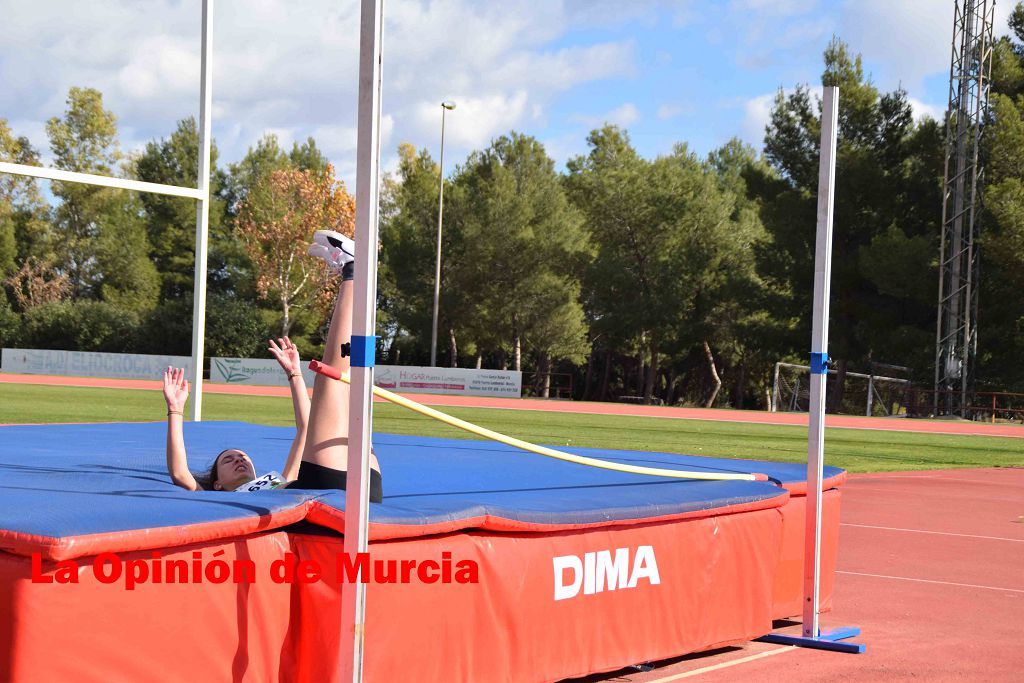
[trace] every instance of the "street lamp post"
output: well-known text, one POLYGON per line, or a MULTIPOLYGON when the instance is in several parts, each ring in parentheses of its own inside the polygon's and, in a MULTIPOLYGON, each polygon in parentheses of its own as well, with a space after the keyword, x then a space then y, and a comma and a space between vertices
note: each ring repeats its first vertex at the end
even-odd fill
POLYGON ((437 348, 437 337, 438 325, 441 264, 441 247, 443 216, 443 166, 444 144, 445 114, 446 110, 453 110, 457 105, 451 101, 441 102, 442 112, 441 141, 439 171, 439 205, 437 235, 435 280, 431 343, 430 365, 436 368, 437 348))

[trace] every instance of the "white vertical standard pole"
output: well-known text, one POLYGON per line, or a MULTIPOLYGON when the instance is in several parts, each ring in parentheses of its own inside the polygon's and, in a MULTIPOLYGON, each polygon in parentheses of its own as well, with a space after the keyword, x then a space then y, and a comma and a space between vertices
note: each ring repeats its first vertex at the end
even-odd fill
POLYGON ((441 139, 439 169, 439 205, 435 269, 435 281, 433 307, 431 344, 430 367, 436 367, 439 306, 440 283, 443 210, 443 189, 444 185, 443 172, 444 139, 445 125, 445 114, 447 109, 442 102, 441 108, 442 112, 441 139))
POLYGON ((827 351, 828 343, 829 305, 835 172, 835 160, 837 145, 838 87, 825 87, 821 123, 821 131, 814 282, 808 451, 804 573, 803 636, 815 638, 819 636, 820 540, 824 442, 825 394, 828 358, 827 351))
POLYGON ((872 416, 873 408, 874 380, 874 367, 872 364, 870 371, 868 382, 868 391, 866 411, 866 416, 872 416))
POLYGON ((200 142, 198 154, 197 187, 202 194, 197 203, 194 280, 192 359, 193 368, 192 379, 192 420, 201 421, 202 407, 205 325, 208 236, 209 220, 209 180, 211 153, 212 87, 212 24, 213 0, 202 0, 201 74, 201 89, 199 127, 200 142))
MULTIPOLYGON (((349 440, 344 541, 344 551, 352 558, 368 551, 368 511, 369 451, 371 443, 373 370, 376 344, 375 332, 379 184, 378 179, 383 0, 361 0, 356 189, 355 270, 349 418, 349 440)), ((341 681, 357 683, 362 679, 366 585, 361 580, 342 586, 341 652, 341 681)))
POLYGON ((779 384, 780 363, 776 362, 774 369, 772 390, 770 408, 770 412, 778 412, 778 406, 779 384))

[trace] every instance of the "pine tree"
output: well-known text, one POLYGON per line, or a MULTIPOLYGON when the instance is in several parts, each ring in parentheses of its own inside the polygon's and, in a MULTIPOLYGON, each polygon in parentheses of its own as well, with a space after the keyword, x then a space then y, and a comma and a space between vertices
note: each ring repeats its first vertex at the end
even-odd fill
MULTIPOLYGON (((75 298, 102 298, 117 301, 138 310, 149 308, 155 304, 158 292, 157 270, 149 257, 149 247, 138 199, 125 191, 85 184, 54 182, 53 191, 60 201, 55 214, 55 249, 59 266, 68 275, 75 298)), ((116 175, 122 158, 117 139, 116 117, 103 107, 102 94, 94 89, 72 87, 69 92, 64 117, 50 119, 46 127, 56 167, 67 170, 100 175, 116 175)))

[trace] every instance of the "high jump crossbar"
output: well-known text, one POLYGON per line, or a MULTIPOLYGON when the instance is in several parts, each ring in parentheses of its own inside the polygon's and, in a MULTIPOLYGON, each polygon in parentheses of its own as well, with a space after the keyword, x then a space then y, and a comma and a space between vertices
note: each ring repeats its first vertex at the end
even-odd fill
MULTIPOLYGON (((629 473, 668 478, 716 481, 730 480, 737 481, 769 481, 769 477, 761 473, 736 473, 674 470, 631 465, 578 455, 535 444, 491 430, 450 415, 397 394, 375 386, 372 394, 390 402, 462 430, 523 450, 548 457, 586 466, 629 473)), ((350 378, 334 367, 315 360, 309 362, 309 369, 332 379, 350 383, 350 378)))

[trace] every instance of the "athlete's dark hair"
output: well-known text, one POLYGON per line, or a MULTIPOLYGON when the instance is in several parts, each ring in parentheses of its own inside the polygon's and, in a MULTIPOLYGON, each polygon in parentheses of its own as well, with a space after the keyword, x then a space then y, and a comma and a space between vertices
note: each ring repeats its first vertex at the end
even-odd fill
POLYGON ((193 472, 193 475, 201 489, 209 491, 215 490, 215 485, 218 481, 217 474, 217 467, 221 456, 225 453, 232 450, 240 450, 233 448, 229 448, 220 452, 214 459, 207 471, 199 472, 193 472))

